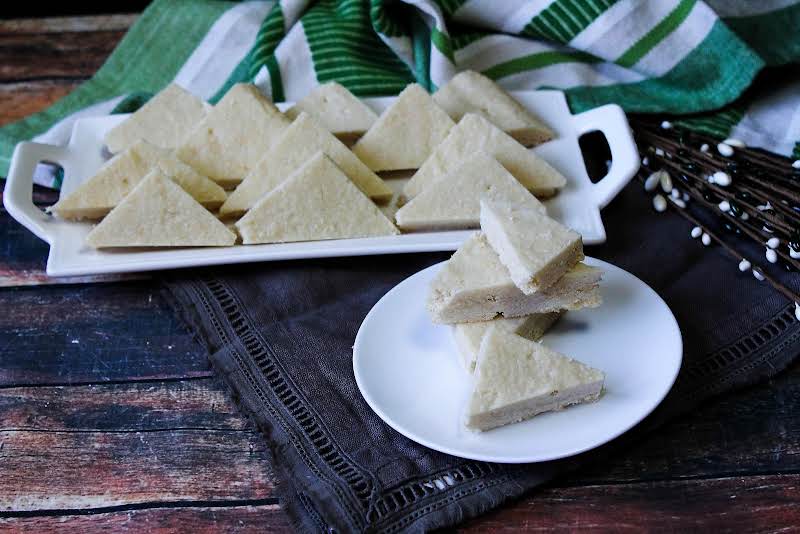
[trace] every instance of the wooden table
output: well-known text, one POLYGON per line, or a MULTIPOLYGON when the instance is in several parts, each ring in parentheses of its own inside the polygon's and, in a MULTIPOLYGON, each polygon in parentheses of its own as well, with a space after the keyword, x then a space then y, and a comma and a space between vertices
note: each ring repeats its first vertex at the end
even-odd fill
MULTIPOLYGON (((48 279, 43 272, 48 247, 15 222, 0 207, 0 530, 46 531, 69 527, 86 532, 172 528, 200 531, 289 531, 268 472, 264 441, 231 404, 223 388, 215 382, 204 353, 167 308, 156 283, 148 279, 81 282, 48 279)), ((776 530, 800 527, 800 366, 795 366, 777 379, 718 400, 665 427, 606 465, 585 469, 464 526, 469 531, 564 529, 638 530, 643 529, 776 530)), ((93 74, 136 16, 109 16, 0 21, 0 123, 6 123, 47 106, 93 74)), ((53 202, 57 195, 40 188, 34 197, 42 206, 53 202)))

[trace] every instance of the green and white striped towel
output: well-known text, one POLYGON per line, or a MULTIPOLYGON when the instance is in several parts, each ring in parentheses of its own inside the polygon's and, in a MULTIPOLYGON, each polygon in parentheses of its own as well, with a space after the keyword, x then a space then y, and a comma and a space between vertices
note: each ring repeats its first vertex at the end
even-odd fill
MULTIPOLYGON (((615 101, 629 111, 688 115, 683 124, 722 137, 728 135, 781 154, 800 156, 800 0, 403 0, 300 0, 229 2, 214 0, 156 0, 142 15, 95 76, 51 108, 0 129, 0 175, 6 174, 13 145, 24 139, 57 144, 65 144, 76 118, 133 110, 172 80, 213 103, 235 82, 251 80, 276 101, 299 99, 317 84, 335 79, 360 96, 395 94, 413 80, 433 91, 461 69, 481 71, 509 89, 563 88, 574 112, 615 101)), ((59 181, 44 173, 36 181, 57 188, 59 181)))

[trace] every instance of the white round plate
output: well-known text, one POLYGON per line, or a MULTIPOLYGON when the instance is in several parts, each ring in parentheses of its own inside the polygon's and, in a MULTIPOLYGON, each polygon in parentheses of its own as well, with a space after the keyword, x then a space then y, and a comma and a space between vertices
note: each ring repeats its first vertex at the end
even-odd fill
POLYGON ((544 337, 543 342, 555 349, 606 373, 605 392, 597 402, 571 407, 562 411, 543 414, 523 422, 481 433, 467 431, 462 425, 463 409, 470 387, 470 375, 461 367, 450 326, 433 324, 424 307, 429 284, 443 264, 437 264, 415 274, 394 287, 372 309, 363 321, 355 340, 353 366, 358 387, 369 405, 385 422, 405 436, 427 447, 460 457, 491 462, 520 463, 546 461, 566 457, 600 446, 630 429, 652 411, 667 394, 676 379, 682 360, 682 339, 676 320, 663 300, 640 279, 604 261, 586 257, 586 263, 603 269, 602 293, 604 302, 600 308, 568 312, 544 337))

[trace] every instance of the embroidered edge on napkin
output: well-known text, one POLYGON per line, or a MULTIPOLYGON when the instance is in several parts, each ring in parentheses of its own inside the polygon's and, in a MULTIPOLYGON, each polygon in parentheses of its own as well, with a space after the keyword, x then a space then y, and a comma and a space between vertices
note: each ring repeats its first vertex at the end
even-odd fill
POLYGON ((403 484, 380 493, 373 478, 341 452, 321 421, 313 421, 313 415, 287 379, 280 362, 274 358, 269 345, 261 336, 227 284, 216 278, 203 278, 170 285, 167 298, 203 347, 209 347, 208 338, 220 342, 222 349, 209 353, 212 364, 232 390, 235 402, 250 416, 269 443, 271 464, 281 502, 298 531, 343 532, 374 532, 427 531, 454 525, 482 514, 550 479, 565 468, 558 462, 537 465, 544 468, 529 470, 516 466, 458 459, 450 468, 403 484), (338 516, 348 518, 345 524, 328 524, 314 502, 325 502, 340 509, 338 516), (330 502, 328 495, 313 491, 314 484, 302 483, 311 477, 321 480, 337 497, 337 502, 330 502), (213 331, 197 320, 199 314, 207 314, 213 331), (189 302, 200 309, 191 310, 185 305, 189 302))

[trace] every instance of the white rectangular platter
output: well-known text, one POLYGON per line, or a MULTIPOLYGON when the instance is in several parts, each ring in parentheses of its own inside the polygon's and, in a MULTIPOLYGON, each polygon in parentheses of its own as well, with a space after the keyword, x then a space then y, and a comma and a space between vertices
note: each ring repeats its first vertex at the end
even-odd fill
MULTIPOLYGON (((46 214, 32 203, 32 176, 38 162, 52 162, 64 168, 62 194, 67 194, 92 175, 109 158, 103 147, 103 137, 108 130, 125 119, 127 114, 77 120, 69 144, 65 147, 26 142, 21 143, 15 148, 4 194, 4 205, 14 218, 51 246, 46 271, 50 276, 64 276, 143 271, 210 265, 277 260, 455 250, 473 231, 418 232, 394 236, 293 243, 253 245, 218 248, 196 248, 132 250, 94 250, 83 242, 93 224, 65 221, 46 214)), ((617 105, 607 105, 576 115, 570 113, 563 93, 556 91, 525 91, 512 93, 520 102, 544 120, 556 133, 556 139, 532 149, 567 177, 567 185, 558 195, 546 203, 549 214, 582 234, 585 244, 603 243, 607 237, 599 212, 634 175, 639 166, 638 154, 624 112, 617 105), (582 134, 597 130, 603 132, 611 149, 612 159, 607 176, 597 183, 591 183, 585 168, 578 141, 582 134)), ((394 97, 364 99, 378 114, 393 101, 394 97)), ((403 185, 398 179, 387 181, 396 189, 403 185)), ((292 104, 280 104, 283 111, 292 104)))

